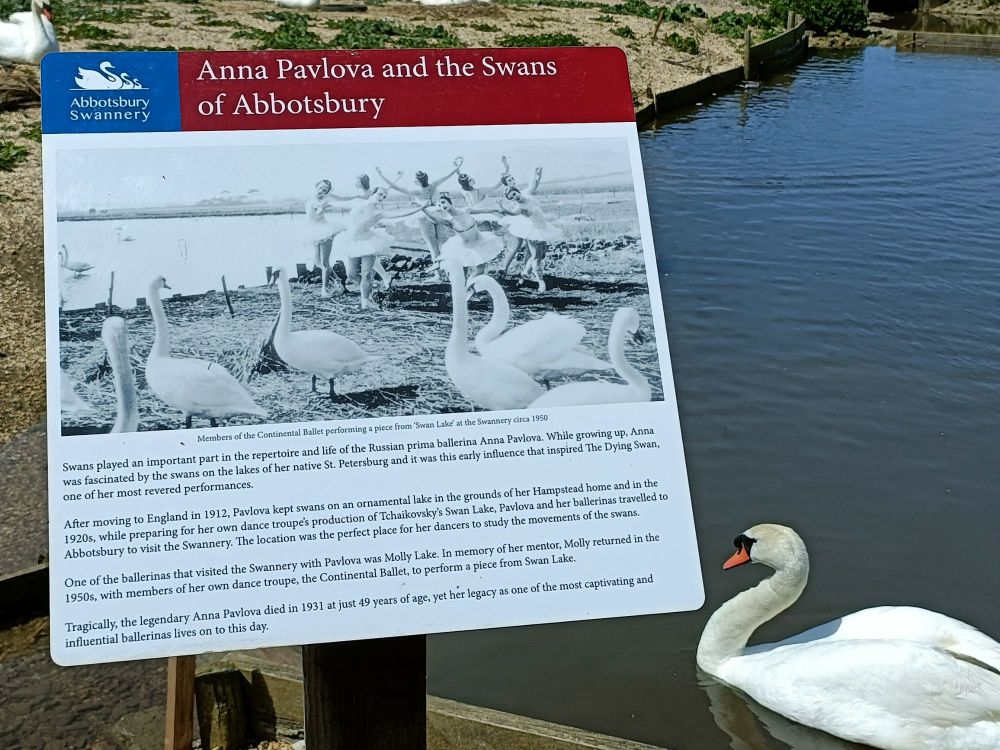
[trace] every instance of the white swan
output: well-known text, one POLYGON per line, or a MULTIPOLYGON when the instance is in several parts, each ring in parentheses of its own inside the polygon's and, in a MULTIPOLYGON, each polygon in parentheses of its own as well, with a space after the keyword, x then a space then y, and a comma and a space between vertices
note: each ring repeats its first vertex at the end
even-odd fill
POLYGON ((0 60, 32 64, 38 64, 43 56, 49 52, 58 51, 59 47, 54 28, 51 22, 52 12, 49 0, 32 0, 31 11, 12 13, 7 22, 0 23, 0 60))
POLYGON ((478 405, 490 410, 499 410, 523 408, 544 393, 543 387, 521 370, 505 362, 485 359, 468 351, 468 314, 466 304, 464 284, 464 269, 460 261, 451 258, 442 260, 442 266, 449 276, 453 309, 453 320, 452 329, 445 352, 445 364, 448 375, 462 396, 478 405))
POLYGON ((559 386, 547 392, 532 403, 531 407, 543 407, 638 402, 651 400, 651 389, 648 380, 626 360, 624 349, 625 333, 637 335, 639 327, 639 317, 635 308, 619 308, 616 312, 610 329, 608 342, 609 358, 619 376, 627 381, 625 385, 596 381, 577 382, 559 386))
POLYGON ((884 750, 995 750, 1000 746, 1000 644, 960 621, 930 611, 908 607, 882 607, 864 610, 777 643, 745 647, 754 630, 794 603, 805 588, 810 566, 804 543, 791 528, 770 524, 756 525, 736 538, 737 551, 723 566, 727 569, 752 561, 774 568, 776 574, 723 604, 708 620, 697 649, 698 667, 725 683, 745 692, 760 704, 795 721, 850 741, 867 744, 884 750))
POLYGON ((75 277, 79 277, 93 269, 93 265, 77 261, 70 262, 68 251, 65 244, 63 244, 58 254, 60 259, 60 263, 61 267, 73 273, 75 277))
POLYGON ((291 331, 292 306, 291 293, 286 270, 278 267, 274 272, 271 283, 278 283, 281 304, 279 318, 273 341, 275 350, 280 358, 292 368, 312 375, 312 391, 316 391, 317 376, 329 381, 329 393, 331 401, 338 400, 333 381, 337 375, 353 370, 366 362, 381 359, 377 356, 369 355, 350 339, 332 331, 316 329, 291 331))
POLYGON ((106 349, 113 376, 117 404, 116 419, 110 431, 111 433, 132 432, 137 431, 138 421, 137 396, 134 375, 131 364, 130 352, 125 321, 119 317, 108 317, 102 325, 102 340, 106 349))
POLYGON ((160 296, 160 290, 170 288, 162 276, 154 279, 149 288, 149 304, 153 317, 155 329, 154 341, 146 364, 146 380, 153 393, 166 404, 181 411, 185 417, 185 426, 190 429, 193 416, 209 418, 212 426, 217 426, 217 420, 240 415, 267 416, 267 412, 254 402, 243 386, 223 367, 217 363, 191 358, 175 358, 170 356, 169 329, 160 296))
POLYGON ((284 7, 304 9, 314 9, 320 7, 320 0, 273 0, 276 4, 284 7))
POLYGON ((491 297, 493 308, 490 322, 476 333, 475 340, 477 352, 488 359, 505 362, 516 367, 529 375, 547 380, 553 377, 612 369, 612 365, 588 352, 579 345, 586 332, 584 326, 575 319, 555 313, 547 313, 541 318, 529 321, 505 332, 510 318, 510 306, 503 288, 496 280, 487 275, 479 275, 469 280, 467 287, 473 294, 479 289, 487 291, 491 297))

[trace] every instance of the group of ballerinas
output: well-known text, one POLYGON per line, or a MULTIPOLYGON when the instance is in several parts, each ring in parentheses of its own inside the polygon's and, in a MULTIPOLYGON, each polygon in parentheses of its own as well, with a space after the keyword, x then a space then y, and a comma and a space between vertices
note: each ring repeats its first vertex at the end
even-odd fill
POLYGON ((562 230, 547 220, 535 195, 542 178, 542 167, 538 166, 528 187, 521 190, 511 173, 507 156, 502 157, 504 170, 495 184, 482 189, 469 174, 461 172, 463 157, 455 157, 452 170, 434 181, 422 170, 414 174, 414 189, 399 184, 400 172, 393 180, 376 167, 376 172, 388 187, 372 187, 369 174, 360 174, 355 181, 356 194, 336 195, 329 180, 322 179, 305 205, 306 242, 314 249, 313 264, 322 270, 321 295, 328 296, 330 274, 335 273, 344 292, 349 280, 359 287, 362 309, 373 307, 372 286, 376 274, 388 290, 393 281, 382 259, 391 253, 393 238, 381 225, 404 219, 418 229, 430 254, 434 277, 440 282, 442 260, 456 259, 472 276, 481 275, 492 261, 501 257, 499 266, 506 274, 517 256, 524 255, 522 275, 535 281, 540 291, 546 290, 543 267, 549 244, 563 238, 562 230), (384 204, 390 189, 408 197, 413 207, 394 211, 385 210, 384 204), (346 216, 332 216, 334 202, 355 202, 346 216), (462 191, 457 195, 439 188, 455 175, 462 191), (478 221, 476 215, 490 215, 499 220, 488 224, 478 221), (337 262, 343 265, 342 275, 338 273, 337 262), (505 244, 504 233, 512 239, 505 244))

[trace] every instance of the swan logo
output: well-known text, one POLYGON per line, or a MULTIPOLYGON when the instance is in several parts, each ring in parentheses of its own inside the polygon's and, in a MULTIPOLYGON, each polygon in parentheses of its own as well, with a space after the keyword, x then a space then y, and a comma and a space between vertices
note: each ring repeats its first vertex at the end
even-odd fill
POLYGON ((88 133, 176 131, 180 129, 180 113, 178 77, 178 57, 176 52, 64 52, 46 55, 42 62, 42 111, 43 133, 88 133))
POLYGON ((96 91, 123 90, 145 90, 139 79, 131 77, 128 73, 115 71, 113 64, 109 61, 102 61, 96 70, 78 67, 74 80, 77 86, 74 90, 96 91))

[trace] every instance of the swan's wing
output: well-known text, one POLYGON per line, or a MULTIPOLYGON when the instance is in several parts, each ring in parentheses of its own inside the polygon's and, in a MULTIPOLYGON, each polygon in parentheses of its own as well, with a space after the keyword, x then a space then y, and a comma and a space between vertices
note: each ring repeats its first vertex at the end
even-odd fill
POLYGON ((61 412, 68 414, 80 414, 93 412, 94 408, 77 394, 75 390, 74 385, 69 376, 63 373, 60 378, 61 390, 61 412))
POLYGON ((1000 744, 1000 675, 957 658, 942 650, 916 642, 901 640, 818 641, 779 647, 725 661, 718 677, 746 692, 763 705, 794 720, 857 742, 885 741, 887 737, 895 738, 895 747, 925 747, 943 731, 972 731, 979 725, 992 726, 1000 744))
POLYGON ((244 387, 229 372, 226 368, 216 363, 198 359, 178 358, 167 358, 153 365, 156 369, 156 390, 161 399, 187 413, 220 417, 237 414, 253 414, 265 416, 268 412, 254 402, 244 387))
POLYGON ((304 371, 319 374, 337 370, 359 364, 369 358, 366 352, 351 339, 331 331, 313 329, 292 332, 289 338, 289 342, 294 351, 295 367, 304 371))
POLYGON ((921 608, 901 606, 883 606, 862 610, 804 632, 776 644, 748 649, 751 653, 758 648, 767 650, 775 645, 787 645, 823 639, 830 641, 880 639, 893 640, 897 639, 913 641, 945 650, 990 666, 1000 673, 1000 644, 970 625, 942 614, 921 608))
POLYGON ((550 362, 543 368, 543 372, 555 375, 564 375, 577 374, 589 372, 610 370, 614 369, 613 365, 580 348, 576 348, 566 353, 562 356, 550 362))
POLYGON ((530 374, 539 371, 548 364, 564 356, 577 347, 585 334, 584 326, 573 318, 553 313, 548 313, 541 318, 529 321, 509 330, 487 345, 481 354, 487 358, 509 363, 530 374))

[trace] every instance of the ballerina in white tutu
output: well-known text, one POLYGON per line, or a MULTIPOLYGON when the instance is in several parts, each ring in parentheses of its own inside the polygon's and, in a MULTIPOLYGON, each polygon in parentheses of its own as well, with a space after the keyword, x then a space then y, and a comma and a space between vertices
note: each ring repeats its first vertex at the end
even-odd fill
MULTIPOLYGON (((504 258, 504 270, 506 274, 518 246, 526 247, 528 257, 523 273, 529 275, 537 282, 539 291, 546 291, 546 286, 543 275, 543 265, 549 243, 563 239, 564 235, 561 229, 547 221, 537 199, 514 188, 508 188, 500 205, 500 210, 509 217, 501 220, 509 232, 517 241, 514 252, 504 258)), ((536 172, 540 175, 540 167, 536 172)))
POLYGON ((389 279, 389 274, 382 264, 381 256, 389 254, 392 238, 385 230, 375 227, 381 222, 407 217, 420 211, 426 203, 409 210, 390 212, 383 210, 383 204, 388 192, 385 188, 380 187, 375 189, 369 199, 353 208, 348 216, 346 229, 334 237, 332 249, 333 257, 344 262, 346 268, 353 259, 360 259, 360 292, 362 309, 367 309, 375 304, 371 296, 373 274, 378 266, 380 278, 389 279))
MULTIPOLYGON (((351 281, 356 285, 360 285, 360 258, 341 259, 340 263, 343 267, 343 276, 336 262, 331 264, 330 259, 332 240, 331 236, 331 242, 322 248, 323 280, 322 296, 328 296, 326 281, 332 271, 340 283, 342 293, 347 293, 347 280, 351 281)), ((352 195, 339 195, 331 191, 326 199, 344 202, 370 199, 373 191, 369 175, 361 172, 355 179, 354 187, 360 192, 352 195)), ((383 281, 386 281, 388 277, 382 275, 383 281)), ((346 221, 341 222, 346 228, 346 221)))
POLYGON ((313 248, 313 268, 322 268, 322 295, 327 296, 327 282, 330 270, 330 256, 333 237, 346 228, 346 224, 341 220, 328 217, 331 199, 344 200, 344 198, 333 194, 331 180, 324 179, 316 183, 314 196, 305 201, 305 242, 313 248))
POLYGON ((435 207, 423 207, 423 213, 437 224, 443 224, 456 233, 442 245, 440 251, 441 261, 456 260, 468 269, 472 269, 470 277, 482 274, 488 263, 502 252, 504 246, 502 240, 494 234, 479 229, 472 214, 496 213, 496 208, 488 207, 466 209, 455 206, 449 193, 442 191, 438 195, 435 207))
MULTIPOLYGON (((385 176, 380 169, 376 168, 377 173, 387 184, 397 191, 410 197, 413 203, 422 205, 432 203, 438 187, 449 178, 458 173, 464 159, 460 156, 453 159, 454 169, 437 180, 431 181, 425 171, 419 171, 415 173, 416 188, 412 190, 402 187, 385 176)), ((432 261, 436 263, 438 259, 441 245, 444 239, 442 226, 434 222, 427 216, 420 214, 414 220, 430 250, 432 261)), ((436 275, 440 280, 440 273, 436 270, 436 275)))

